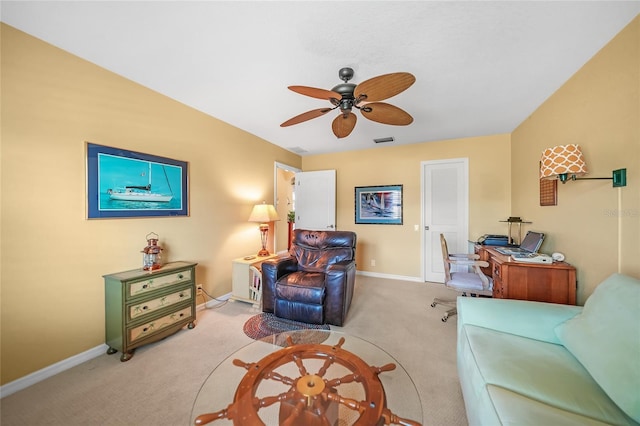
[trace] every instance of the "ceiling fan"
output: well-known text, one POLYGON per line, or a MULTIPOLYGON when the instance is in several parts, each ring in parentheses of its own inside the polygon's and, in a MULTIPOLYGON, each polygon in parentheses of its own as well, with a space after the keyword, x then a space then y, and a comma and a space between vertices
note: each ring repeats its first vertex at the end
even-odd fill
POLYGON ((365 118, 384 124, 395 125, 407 125, 413 122, 413 117, 403 110, 393 105, 381 101, 401 93, 412 85, 415 81, 415 77, 411 73, 401 72, 381 75, 365 81, 357 85, 349 82, 353 76, 355 71, 351 68, 346 67, 339 70, 339 77, 344 83, 339 84, 330 90, 304 86, 289 86, 288 88, 297 93, 315 98, 329 100, 333 106, 311 110, 296 116, 284 122, 280 126, 285 127, 301 123, 321 116, 332 110, 339 108, 341 113, 332 121, 332 130, 337 138, 343 138, 349 135, 355 126, 358 117, 351 111, 354 107, 359 110, 365 118))

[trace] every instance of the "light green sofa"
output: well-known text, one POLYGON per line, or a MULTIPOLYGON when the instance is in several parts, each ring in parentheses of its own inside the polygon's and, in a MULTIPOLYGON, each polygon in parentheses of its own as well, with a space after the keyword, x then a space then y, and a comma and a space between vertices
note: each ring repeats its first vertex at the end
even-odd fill
POLYGON ((457 364, 469 425, 636 425, 640 424, 640 280, 616 273, 598 285, 583 307, 516 300, 459 297, 457 301, 458 323, 457 364))

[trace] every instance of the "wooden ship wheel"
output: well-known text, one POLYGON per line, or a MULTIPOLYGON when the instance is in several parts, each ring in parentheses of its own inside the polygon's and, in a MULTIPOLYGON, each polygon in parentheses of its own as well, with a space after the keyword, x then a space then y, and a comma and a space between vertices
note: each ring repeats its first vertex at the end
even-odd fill
POLYGON ((353 425, 360 426, 402 425, 409 426, 421 426, 418 422, 398 417, 387 408, 384 389, 378 375, 382 372, 395 370, 396 366, 393 362, 380 367, 370 366, 354 354, 343 349, 344 337, 334 346, 315 344, 295 344, 289 335, 287 341, 288 346, 267 356, 255 363, 248 363, 235 359, 232 363, 247 370, 236 390, 233 402, 224 409, 211 413, 202 414, 196 417, 194 425, 204 425, 219 419, 230 419, 234 426, 261 426, 266 425, 257 412, 261 409, 279 403, 279 424, 285 426, 333 426, 346 424, 338 419, 339 408, 344 407, 352 413, 356 419, 353 425), (267 381, 274 381, 284 385, 287 390, 276 395, 257 397, 257 391, 260 385, 267 381), (361 400, 340 396, 340 386, 347 384, 358 384, 364 396, 361 400), (344 375, 336 378, 324 378, 328 370, 335 365, 340 366, 348 372, 344 375), (307 360, 319 360, 320 367, 316 373, 310 373, 302 362, 307 360), (297 371, 298 377, 290 377, 279 373, 274 370, 287 365, 297 371))

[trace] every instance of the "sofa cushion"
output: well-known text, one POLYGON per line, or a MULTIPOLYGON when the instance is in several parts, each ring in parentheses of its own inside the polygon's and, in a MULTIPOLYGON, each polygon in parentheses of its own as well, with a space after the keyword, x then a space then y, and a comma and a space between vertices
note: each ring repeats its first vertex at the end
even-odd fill
POLYGON ((636 421, 640 423, 640 280, 619 274, 613 274, 600 284, 596 288, 585 304, 583 312, 556 327, 556 334, 565 347, 574 355, 609 396, 621 409, 636 421))
POLYGON ((522 426, 538 426, 542 425, 565 426, 601 426, 610 425, 610 423, 602 422, 580 414, 568 412, 531 399, 501 387, 490 385, 486 387, 491 399, 492 403, 500 414, 499 424, 505 425, 522 426))
MULTIPOLYGON (((542 404, 602 422, 618 425, 632 424, 630 420, 603 391, 584 368, 563 346, 465 324, 463 330, 471 357, 486 386, 491 385, 506 389, 542 404)), ((505 414, 496 407, 497 414, 501 419, 505 414)))

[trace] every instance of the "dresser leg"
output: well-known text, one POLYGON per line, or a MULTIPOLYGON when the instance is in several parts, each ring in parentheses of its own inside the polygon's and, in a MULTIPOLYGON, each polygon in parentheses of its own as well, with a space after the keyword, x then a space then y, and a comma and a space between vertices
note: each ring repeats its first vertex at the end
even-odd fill
POLYGON ((192 321, 188 323, 188 329, 192 329, 195 328, 195 323, 192 321))
POLYGON ((134 353, 135 350, 132 350, 128 352, 123 352, 120 358, 121 363, 122 362, 125 362, 129 360, 133 357, 134 353))
POLYGON ((118 352, 118 350, 111 347, 110 346, 106 352, 106 354, 111 355, 117 352, 118 352))

